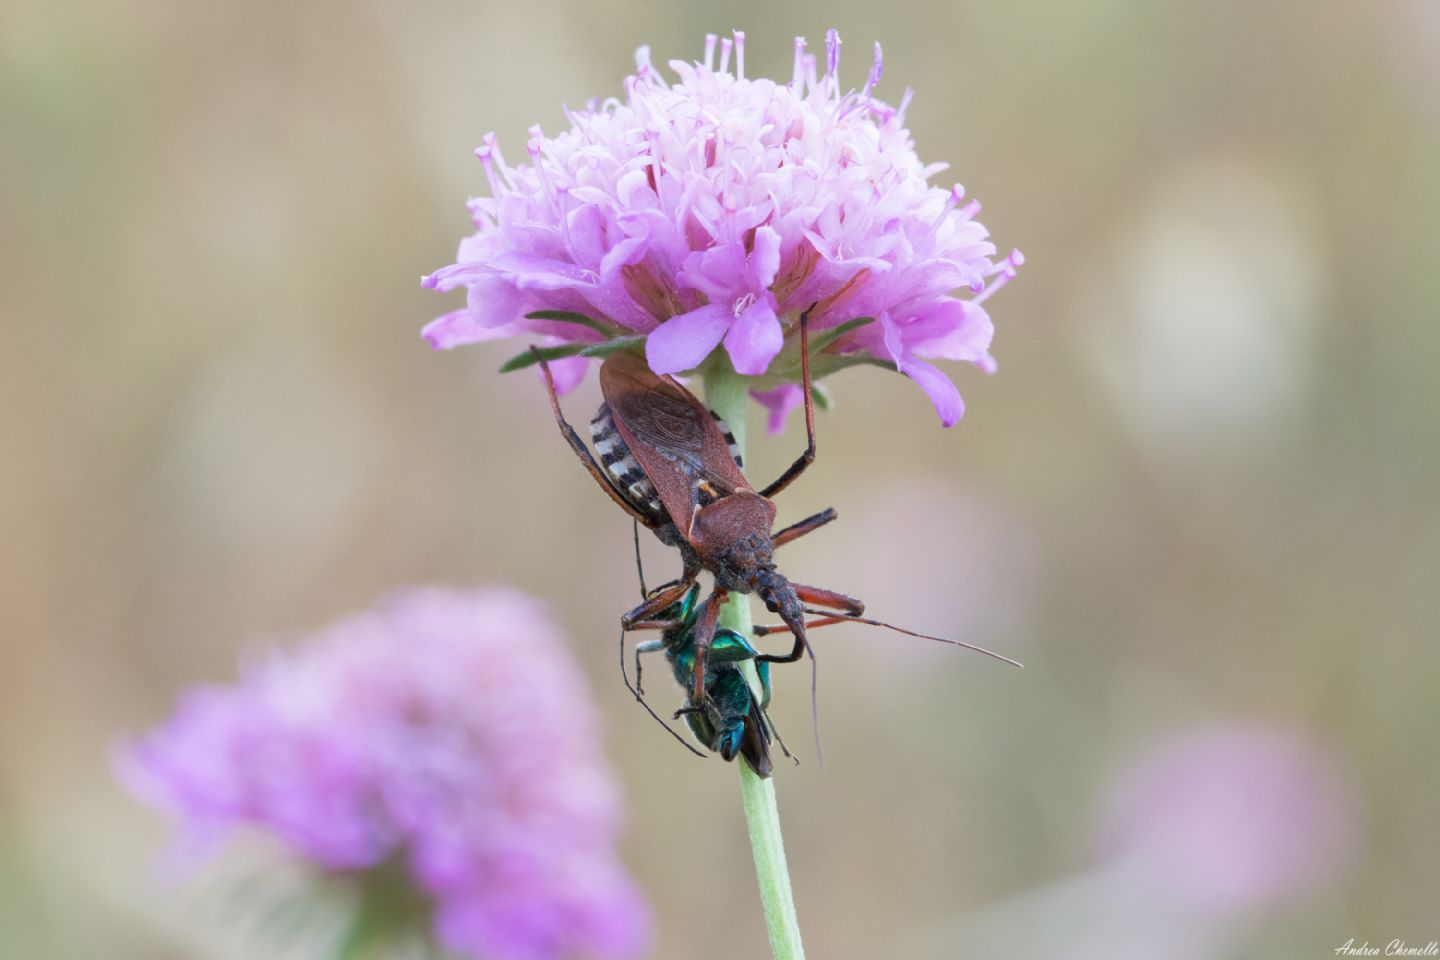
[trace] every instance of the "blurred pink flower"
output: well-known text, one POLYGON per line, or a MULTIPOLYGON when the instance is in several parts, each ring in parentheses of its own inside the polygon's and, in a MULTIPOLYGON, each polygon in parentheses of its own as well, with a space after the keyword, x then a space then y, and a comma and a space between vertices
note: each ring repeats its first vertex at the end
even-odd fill
POLYGON ((1284 730, 1240 727, 1199 732, 1169 744, 1137 762, 1117 781, 1103 821, 1102 838, 1112 857, 1143 875, 1155 894, 1199 912, 1221 914, 1273 904, 1296 896, 1331 876, 1342 861, 1350 829, 1348 802, 1340 779, 1326 756, 1302 737, 1284 730))
POLYGON ((621 800, 605 765, 585 685, 558 632, 537 602, 515 591, 493 589, 468 593, 419 588, 327 629, 290 653, 275 652, 245 672, 238 686, 197 688, 187 695, 167 723, 117 752, 117 770, 133 791, 176 817, 205 847, 242 826, 275 834, 298 855, 335 874, 362 874, 399 859, 417 892, 433 904, 434 933, 441 944, 461 955, 531 960, 574 955, 630 956, 642 949, 648 934, 647 906, 614 851, 621 800))
MULTIPOLYGON (((643 337, 650 366, 660 374, 698 368, 722 345, 737 373, 768 378, 760 386, 775 429, 794 394, 780 385, 798 379, 798 316, 812 303, 815 333, 863 317, 874 321, 817 345, 816 376, 859 362, 881 362, 916 380, 948 427, 964 413, 958 390, 930 359, 965 360, 990 373, 992 324, 982 304, 1024 260, 1017 251, 997 262, 975 200, 962 204, 963 188, 944 189, 928 183, 946 164, 922 165, 903 122, 910 92, 894 108, 871 95, 883 68, 878 44, 864 89, 842 93, 838 74, 840 37, 828 32, 823 77, 801 38, 795 41, 793 74, 788 83, 745 78, 743 33, 719 42, 710 34, 703 63, 670 62, 679 82, 665 81, 642 46, 624 97, 565 112, 571 128, 553 138, 532 127, 527 162, 507 164, 492 133, 478 151, 492 194, 469 204, 477 232, 461 242, 456 262, 422 279, 427 288, 467 290, 467 305, 428 324, 423 335, 437 349, 519 334, 578 349, 625 337, 643 337)), ((584 376, 585 356, 571 356, 557 370, 557 385, 568 390, 584 376)))

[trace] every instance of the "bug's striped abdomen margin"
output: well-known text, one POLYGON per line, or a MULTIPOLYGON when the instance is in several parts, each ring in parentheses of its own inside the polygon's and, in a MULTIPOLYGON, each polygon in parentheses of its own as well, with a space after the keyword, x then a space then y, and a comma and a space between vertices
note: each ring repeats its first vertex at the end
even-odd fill
MULTIPOLYGON (((615 427, 609 403, 602 403, 590 424, 591 440, 606 472, 629 503, 654 521, 656 526, 671 521, 652 482, 638 463, 615 427)), ((743 461, 734 436, 727 423, 713 411, 709 413, 722 433, 737 467, 743 468, 743 461)), ((713 495, 707 495, 708 483, 701 486, 697 501, 701 506, 713 500, 713 495)))

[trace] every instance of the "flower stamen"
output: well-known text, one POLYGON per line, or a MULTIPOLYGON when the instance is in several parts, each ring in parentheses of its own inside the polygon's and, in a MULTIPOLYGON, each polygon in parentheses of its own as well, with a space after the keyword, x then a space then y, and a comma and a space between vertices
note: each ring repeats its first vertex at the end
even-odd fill
POLYGON ((872 90, 879 82, 883 74, 883 57, 881 44, 877 41, 874 45, 874 57, 872 66, 861 94, 861 99, 868 99, 872 90))
POLYGON ((982 303, 1016 276, 1018 267, 1024 263, 1024 257, 1020 250, 1016 249, 994 270, 995 278, 976 295, 972 302, 977 303, 982 303))

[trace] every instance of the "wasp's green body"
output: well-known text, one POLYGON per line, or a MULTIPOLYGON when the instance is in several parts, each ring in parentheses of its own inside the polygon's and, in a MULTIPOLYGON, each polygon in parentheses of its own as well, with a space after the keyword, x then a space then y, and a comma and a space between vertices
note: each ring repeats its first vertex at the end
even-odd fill
MULTIPOLYGON (((705 703, 694 703, 693 696, 681 711, 694 735, 704 746, 730 761, 738 754, 743 755, 758 775, 768 776, 772 768, 769 752, 771 729, 765 711, 770 699, 769 662, 758 661, 759 653, 740 633, 722 627, 715 632, 705 669, 705 703), (738 664, 746 660, 754 661, 763 692, 757 699, 738 664)), ((697 601, 699 585, 691 587, 681 600, 662 611, 655 620, 668 623, 660 639, 646 642, 636 646, 637 680, 640 653, 663 651, 678 683, 687 691, 695 689, 696 648, 694 638, 698 616, 697 601)))

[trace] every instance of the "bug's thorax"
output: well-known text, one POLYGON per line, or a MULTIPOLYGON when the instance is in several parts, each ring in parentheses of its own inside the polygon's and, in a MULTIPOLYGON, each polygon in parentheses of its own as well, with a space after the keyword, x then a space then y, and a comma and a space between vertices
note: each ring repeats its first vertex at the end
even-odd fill
POLYGON ((696 509, 692 517, 687 537, 705 566, 713 571, 720 586, 725 589, 748 593, 758 588, 758 578, 763 571, 774 569, 771 530, 776 511, 775 504, 752 491, 737 491, 729 496, 696 509))

